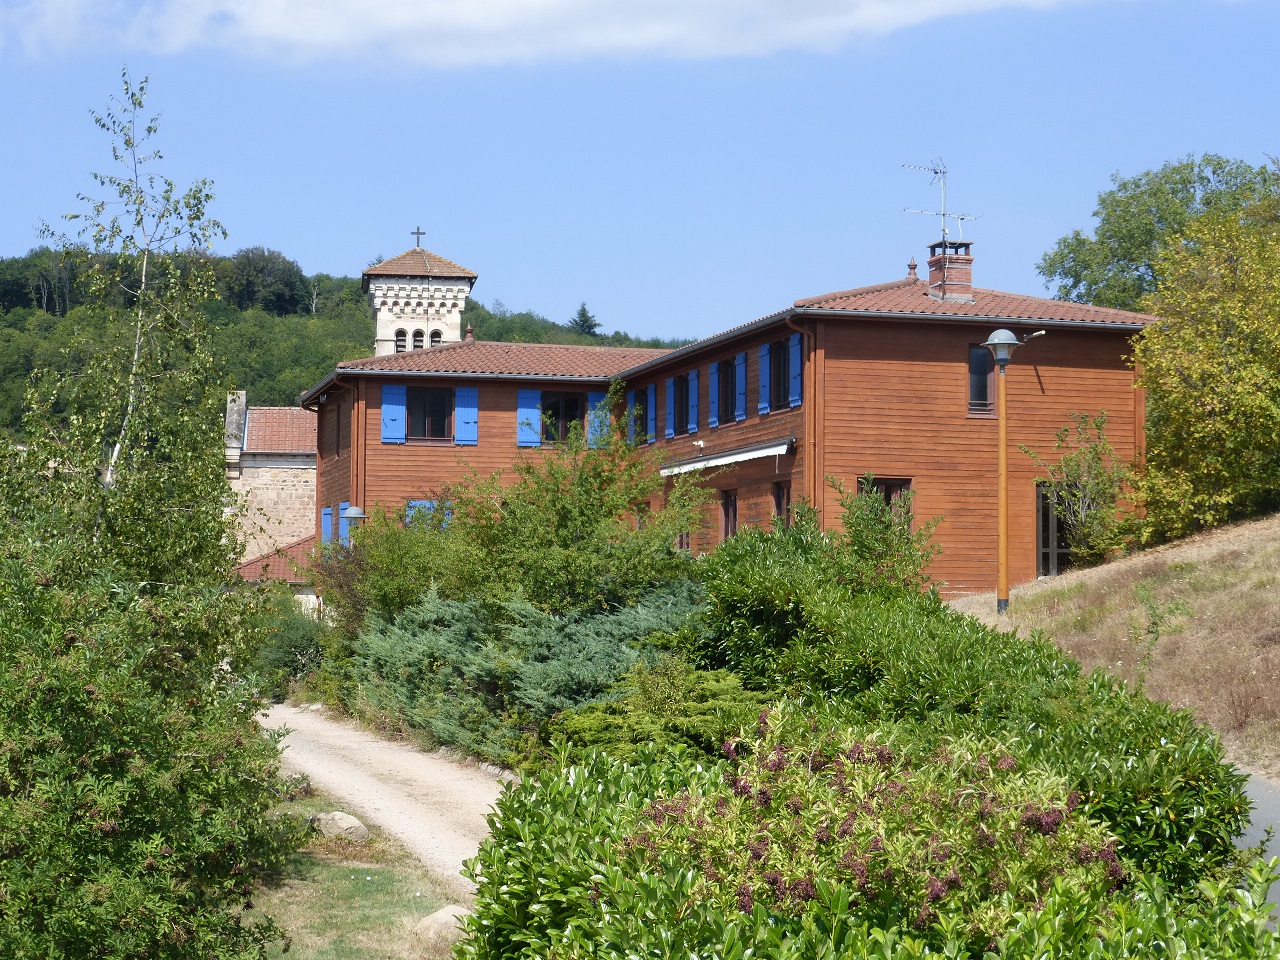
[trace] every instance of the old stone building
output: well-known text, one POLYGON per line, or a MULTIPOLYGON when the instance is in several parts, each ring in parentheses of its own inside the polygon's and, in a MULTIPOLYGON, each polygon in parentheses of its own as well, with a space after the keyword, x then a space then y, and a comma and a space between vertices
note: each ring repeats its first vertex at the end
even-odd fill
POLYGON ((244 555, 247 563, 314 534, 316 502, 316 415, 310 411, 293 407, 248 407, 245 392, 239 391, 228 396, 225 457, 227 476, 234 492, 243 499, 240 526, 246 547, 244 555))

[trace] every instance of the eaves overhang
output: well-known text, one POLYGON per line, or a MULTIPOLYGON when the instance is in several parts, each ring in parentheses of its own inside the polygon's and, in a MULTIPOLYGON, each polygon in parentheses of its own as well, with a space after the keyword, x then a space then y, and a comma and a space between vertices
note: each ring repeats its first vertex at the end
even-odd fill
POLYGON ((1050 318, 938 314, 811 307, 791 307, 682 347, 662 356, 627 369, 616 375, 617 379, 626 380, 707 349, 748 336, 770 326, 805 317, 824 318, 876 319, 906 322, 958 324, 970 325, 1027 326, 1114 331, 1122 333, 1135 333, 1144 330, 1146 324, 1054 319, 1050 318))
POLYGON ((554 374, 490 373, 456 371, 441 372, 433 371, 412 371, 369 369, 345 369, 339 368, 301 396, 300 405, 305 408, 317 402, 316 398, 340 378, 357 377, 375 377, 400 380, 407 379, 510 381, 537 383, 567 383, 608 386, 616 377, 554 374))
POLYGON ((673 462, 660 468, 660 475, 665 477, 703 470, 771 456, 780 457, 794 453, 796 438, 791 435, 779 439, 673 462))

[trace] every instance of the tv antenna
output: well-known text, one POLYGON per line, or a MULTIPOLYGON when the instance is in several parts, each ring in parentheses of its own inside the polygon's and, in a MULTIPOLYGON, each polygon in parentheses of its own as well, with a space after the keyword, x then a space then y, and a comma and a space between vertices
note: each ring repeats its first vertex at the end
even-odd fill
POLYGON ((904 168, 930 173, 932 177, 931 183, 941 183, 941 211, 934 211, 905 208, 903 212, 939 217, 942 225, 942 241, 944 245, 948 242, 950 232, 947 221, 954 220, 961 240, 963 232, 963 221, 979 219, 977 215, 947 213, 947 167, 941 158, 937 158, 929 166, 910 164, 903 164, 904 168))

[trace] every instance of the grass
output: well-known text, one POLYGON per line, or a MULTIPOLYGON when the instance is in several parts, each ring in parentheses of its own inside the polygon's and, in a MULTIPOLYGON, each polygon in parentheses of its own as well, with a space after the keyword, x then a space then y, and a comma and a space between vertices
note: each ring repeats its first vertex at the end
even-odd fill
POLYGON ((1011 592, 1009 616, 998 620, 990 594, 956 601, 953 606, 988 622, 1027 635, 1038 629, 1090 669, 1098 667, 1141 687, 1147 695, 1188 709, 1220 735, 1231 761, 1280 783, 1280 596, 1276 571, 1280 569, 1280 514, 1265 519, 1216 530, 1097 567, 1022 586, 1011 592))
MULTIPOLYGON (((257 909, 272 916, 285 928, 290 938, 287 955, 291 960, 414 960, 451 957, 450 944, 438 941, 425 943, 413 931, 420 920, 453 901, 446 887, 392 839, 370 825, 370 839, 362 844, 315 835, 305 848, 292 858, 284 875, 262 889, 255 898, 257 909)), ((307 796, 282 805, 281 811, 307 816, 342 808, 331 799, 307 789, 307 796)), ((277 944, 268 955, 274 958, 286 956, 284 945, 277 944)))

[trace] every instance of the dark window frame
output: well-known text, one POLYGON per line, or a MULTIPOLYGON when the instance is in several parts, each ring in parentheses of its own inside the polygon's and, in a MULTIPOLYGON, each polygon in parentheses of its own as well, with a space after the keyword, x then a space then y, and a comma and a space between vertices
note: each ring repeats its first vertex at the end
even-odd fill
POLYGON ((792 520, 792 507, 791 484, 790 480, 773 481, 772 487, 773 505, 773 513, 775 528, 782 527, 790 527, 792 520))
POLYGON ((873 477, 870 482, 871 488, 882 496, 887 504, 892 505, 894 501, 901 499, 904 494, 913 491, 913 483, 911 478, 895 477, 873 477))
POLYGON ((738 533, 738 498, 736 489, 720 490, 721 514, 721 540, 726 540, 738 533))
POLYGON ((651 443, 653 439, 649 434, 648 419, 649 415, 648 402, 648 388, 644 387, 635 391, 633 411, 634 418, 633 425, 634 442, 638 445, 651 443))
POLYGON ((581 429, 585 430, 588 397, 586 392, 562 391, 541 391, 542 439, 543 443, 558 443, 567 440, 573 424, 577 423, 581 429))
POLYGON ((736 422, 737 400, 737 365, 735 356, 717 363, 717 373, 719 394, 718 399, 718 421, 720 427, 736 422))
POLYGON ((990 418, 996 415, 995 407, 996 389, 996 367, 990 349, 980 344, 970 344, 967 368, 968 378, 968 416, 980 418, 990 418))
POLYGON ((394 352, 398 354, 407 351, 408 339, 408 333, 406 329, 400 328, 395 331, 394 336, 394 352))
POLYGON ((770 343, 769 348, 770 378, 769 388, 770 396, 770 412, 790 410, 790 382, 791 378, 789 341, 784 339, 770 343))
POLYGON ((453 387, 408 386, 406 390, 405 413, 405 441, 428 442, 453 441, 455 434, 456 392, 453 387))
POLYGON ((673 411, 673 426, 674 436, 680 436, 689 434, 690 410, 690 391, 689 374, 677 374, 673 378, 674 387, 673 394, 674 398, 673 411))
POLYGON ((1073 560, 1063 524, 1057 513, 1056 507, 1044 484, 1038 483, 1036 487, 1037 512, 1036 519, 1037 577, 1056 576, 1073 568, 1073 560))

